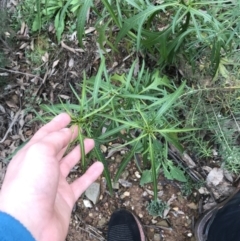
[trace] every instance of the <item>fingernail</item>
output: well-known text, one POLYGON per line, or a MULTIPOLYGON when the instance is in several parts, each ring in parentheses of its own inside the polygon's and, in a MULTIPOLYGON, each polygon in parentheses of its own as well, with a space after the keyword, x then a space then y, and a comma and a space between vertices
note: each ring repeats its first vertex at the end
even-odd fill
POLYGON ((70 116, 66 113, 62 113, 60 114, 55 117, 54 118, 55 121, 62 121, 62 119, 64 115, 66 115, 70 116))
POLYGON ((64 132, 69 132, 71 130, 68 128, 64 128, 60 130, 64 132))

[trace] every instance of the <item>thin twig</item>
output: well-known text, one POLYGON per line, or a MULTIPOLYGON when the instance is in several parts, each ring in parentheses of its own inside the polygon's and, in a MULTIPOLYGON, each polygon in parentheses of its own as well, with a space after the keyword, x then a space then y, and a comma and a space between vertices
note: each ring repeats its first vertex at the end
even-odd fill
POLYGON ((93 233, 91 231, 93 230, 90 229, 89 231, 89 228, 86 228, 86 229, 79 226, 78 228, 83 231, 88 233, 91 238, 91 236, 95 238, 97 238, 95 239, 102 241, 106 241, 104 240, 106 239, 101 236, 97 236, 93 233))
POLYGON ((169 231, 173 231, 174 230, 170 227, 159 226, 151 225, 143 225, 143 227, 156 229, 160 229, 169 231))
POLYGON ((12 73, 20 74, 25 75, 30 77, 34 77, 39 79, 43 81, 44 80, 40 77, 36 75, 31 74, 22 72, 20 71, 13 70, 2 68, 0 68, 0 70, 5 71, 12 73))
POLYGON ((17 120, 21 111, 21 109, 15 114, 14 118, 11 123, 7 131, 4 136, 0 142, 1 143, 3 143, 7 137, 9 132, 11 131, 13 126, 17 120))

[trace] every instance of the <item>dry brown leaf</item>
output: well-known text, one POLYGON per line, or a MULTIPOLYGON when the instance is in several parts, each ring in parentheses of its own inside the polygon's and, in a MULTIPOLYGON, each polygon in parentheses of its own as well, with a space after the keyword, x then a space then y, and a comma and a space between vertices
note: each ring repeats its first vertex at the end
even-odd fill
POLYGON ((167 203, 169 207, 164 210, 163 215, 164 220, 167 216, 170 210, 170 206, 176 198, 175 194, 173 194, 169 200, 168 199, 167 203))
POLYGON ((42 57, 43 62, 45 63, 49 61, 49 55, 47 51, 42 57))
POLYGON ((31 130, 25 131, 25 135, 28 137, 32 135, 33 133, 34 132, 30 129, 31 130))
POLYGON ((2 113, 6 113, 6 111, 4 107, 0 104, 0 110, 2 113))
POLYGON ((77 52, 84 53, 85 51, 81 48, 79 48, 74 50, 77 52))
POLYGON ((14 109, 18 109, 18 106, 14 103, 15 102, 11 100, 9 101, 4 102, 9 106, 9 107, 14 109))
POLYGON ((23 43, 20 47, 19 49, 25 49, 28 45, 28 43, 23 43))
POLYGON ((76 71, 70 71, 70 73, 74 76, 79 77, 76 71))
POLYGON ((48 31, 51 32, 55 32, 54 24, 52 23, 50 23, 49 26, 48 31))
POLYGON ((53 70, 58 64, 60 60, 59 58, 58 60, 54 61, 52 66, 53 70))
POLYGON ((74 60, 75 59, 71 58, 68 63, 69 68, 71 69, 74 65, 74 60))
POLYGON ((64 48, 74 53, 76 53, 75 49, 72 48, 68 46, 62 41, 61 40, 61 44, 62 48, 64 48))
POLYGON ((30 45, 30 48, 33 52, 34 50, 34 40, 33 38, 30 45))
POLYGON ((23 35, 25 30, 26 25, 25 22, 22 22, 20 32, 21 35, 23 35))
POLYGON ((60 98, 61 96, 61 98, 66 100, 70 99, 70 97, 66 95, 59 95, 60 98))
POLYGON ((196 210, 198 209, 198 207, 195 203, 192 202, 192 203, 186 205, 191 209, 196 210))
POLYGON ((87 34, 95 31, 95 27, 89 27, 89 28, 85 30, 85 34, 87 34))

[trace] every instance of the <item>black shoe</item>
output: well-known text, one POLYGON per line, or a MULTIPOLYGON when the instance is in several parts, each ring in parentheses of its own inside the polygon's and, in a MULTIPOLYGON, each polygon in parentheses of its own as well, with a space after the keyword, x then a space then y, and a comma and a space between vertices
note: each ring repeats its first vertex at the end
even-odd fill
POLYGON ((238 188, 230 197, 210 210, 204 213, 198 221, 195 226, 195 236, 197 241, 240 241, 240 189, 238 188))
POLYGON ((108 226, 108 230, 107 241, 145 241, 145 237, 142 226, 141 225, 138 219, 129 211, 122 209, 114 212, 111 216, 108 226))

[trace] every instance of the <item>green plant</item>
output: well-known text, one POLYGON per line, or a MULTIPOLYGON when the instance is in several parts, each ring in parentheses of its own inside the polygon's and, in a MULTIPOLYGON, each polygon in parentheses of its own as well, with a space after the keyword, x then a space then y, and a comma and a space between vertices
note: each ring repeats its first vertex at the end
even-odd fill
POLYGON ((200 132, 191 133, 188 135, 184 135, 184 137, 180 138, 182 142, 183 142, 189 147, 187 148, 192 150, 191 151, 195 154, 197 158, 201 159, 204 158, 204 159, 211 158, 213 154, 213 149, 214 149, 213 145, 214 141, 212 140, 206 140, 204 139, 205 135, 204 136, 204 131, 198 131, 200 132))
MULTIPOLYGON (((108 170, 108 164, 100 150, 100 144, 115 140, 121 138, 122 142, 122 146, 128 146, 130 149, 119 166, 115 176, 114 181, 118 180, 121 174, 136 153, 140 153, 144 159, 139 171, 150 167, 154 192, 154 199, 157 200, 157 162, 155 156, 158 151, 159 147, 164 146, 165 153, 167 153, 168 142, 174 145, 180 150, 184 150, 178 140, 177 133, 195 130, 192 128, 179 128, 180 123, 172 114, 171 109, 184 89, 185 82, 178 88, 171 84, 166 76, 161 77, 157 71, 152 74, 150 74, 143 64, 139 73, 136 79, 133 75, 135 64, 133 64, 127 75, 108 75, 107 72, 104 59, 103 58, 98 72, 96 76, 89 79, 85 77, 81 85, 81 94, 78 94, 76 90, 71 86, 71 88, 79 104, 65 103, 49 106, 42 106, 49 119, 49 114, 55 115, 65 110, 72 118, 72 123, 79 126, 79 133, 77 141, 81 144, 81 150, 84 154, 83 139, 87 136, 95 139, 96 146, 94 150, 97 158, 104 163, 104 173, 111 191, 111 181, 110 174, 108 170), (120 134, 124 131, 127 134, 120 134)), ((170 170, 173 179, 184 173, 170 162, 164 159, 165 154, 159 160, 164 170, 170 170)), ((82 164, 84 170, 86 167, 86 161, 83 157, 82 164)))
POLYGON ((84 28, 88 12, 90 7, 93 3, 92 1, 76 0, 36 0, 35 18, 32 22, 32 31, 39 31, 44 25, 50 21, 54 21, 55 30, 56 30, 57 41, 60 42, 62 34, 65 28, 66 22, 66 18, 72 15, 75 17, 77 24, 76 28, 78 37, 80 44, 83 42, 81 40, 84 33, 84 28))
MULTIPOLYGON (((187 180, 184 171, 179 167, 175 165, 174 165, 172 161, 168 160, 168 144, 166 141, 165 145, 161 144, 158 140, 154 140, 153 143, 155 163, 156 171, 157 176, 162 169, 163 173, 166 178, 170 180, 174 180, 174 179, 181 182, 186 182, 187 180)), ((140 181, 140 185, 143 186, 148 183, 150 183, 153 181, 152 176, 152 169, 148 169, 150 170, 144 170, 141 177, 140 181)))
POLYGON ((43 61, 42 59, 45 54, 45 53, 50 52, 51 48, 50 50, 48 39, 46 36, 42 35, 40 35, 35 38, 33 42, 33 48, 31 49, 26 49, 25 51, 25 55, 27 60, 34 70, 34 71, 38 72, 42 70, 41 69, 43 61))
POLYGON ((158 200, 153 200, 148 204, 147 209, 150 215, 163 218, 164 210, 168 209, 169 207, 167 203, 161 200, 157 199, 158 200))
POLYGON ((127 35, 131 39, 136 42, 137 50, 146 49, 155 56, 158 51, 160 58, 160 62, 161 66, 170 63, 176 63, 180 53, 194 68, 199 61, 205 62, 205 69, 209 68, 212 72, 212 78, 217 74, 222 56, 229 56, 239 45, 239 38, 237 32, 239 28, 239 15, 236 10, 240 6, 238 1, 231 2, 222 0, 214 1, 205 1, 201 0, 197 1, 176 1, 154 2, 154 4, 146 0, 136 2, 130 0, 120 1, 111 1, 111 5, 108 0, 101 0, 109 14, 104 16, 107 20, 110 16, 114 23, 120 30, 117 39, 117 43, 127 35))
MULTIPOLYGON (((206 1, 202 0, 194 1, 174 0, 162 2, 156 2, 152 3, 147 0, 136 1, 130 0, 101 0, 100 7, 94 6, 93 1, 75 0, 38 0, 33 14, 30 15, 32 28, 33 31, 41 30, 44 25, 50 21, 54 21, 57 39, 60 42, 62 34, 66 26, 67 19, 71 19, 71 25, 76 27, 79 44, 82 45, 85 25, 89 11, 95 14, 95 25, 99 35, 98 40, 102 50, 106 42, 112 49, 117 50, 119 41, 124 41, 128 46, 129 42, 137 51, 146 52, 158 60, 161 68, 169 64, 179 65, 179 60, 183 59, 189 63, 194 69, 200 69, 199 65, 204 66, 204 71, 210 73, 214 80, 218 79, 219 74, 226 76, 226 61, 232 54, 238 50, 239 42, 239 38, 238 33, 240 28, 239 13, 240 3, 236 1, 216 0, 218 1, 206 1), (112 32, 117 27, 119 31, 117 35, 112 32)), ((28 9, 32 0, 24 0, 23 4, 28 9)))
POLYGON ((191 156, 195 157, 197 161, 205 161, 209 158, 213 159, 214 158, 221 159, 224 167, 235 174, 239 174, 240 170, 240 166, 239 129, 240 114, 239 109, 239 100, 240 93, 239 86, 234 86, 230 87, 216 87, 192 90, 187 93, 183 94, 181 98, 183 102, 178 106, 182 107, 181 112, 185 114, 186 125, 197 126, 202 130, 182 135, 180 139, 191 156))
POLYGON ((35 16, 36 16, 35 8, 36 6, 36 1, 32 0, 26 0, 19 2, 19 3, 16 7, 16 11, 11 14, 12 21, 11 22, 11 26, 18 31, 21 26, 21 23, 24 22, 31 28, 33 24, 35 16))
POLYGON ((220 146, 219 151, 221 155, 226 168, 233 173, 238 174, 239 174, 240 170, 240 154, 239 141, 240 133, 239 135, 240 130, 239 125, 239 117, 240 119, 239 113, 233 113, 230 107, 229 108, 230 112, 230 116, 228 115, 223 116, 220 114, 217 115, 215 110, 213 108, 213 112, 217 127, 215 127, 215 135, 216 141, 220 146))

